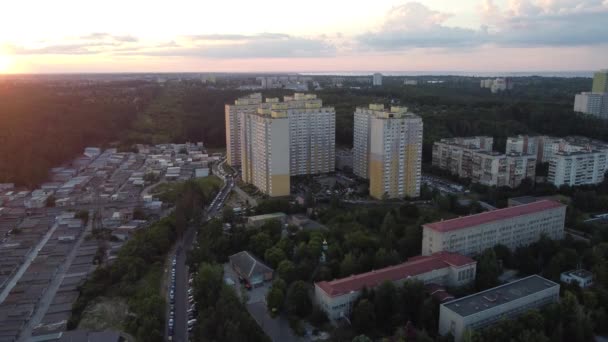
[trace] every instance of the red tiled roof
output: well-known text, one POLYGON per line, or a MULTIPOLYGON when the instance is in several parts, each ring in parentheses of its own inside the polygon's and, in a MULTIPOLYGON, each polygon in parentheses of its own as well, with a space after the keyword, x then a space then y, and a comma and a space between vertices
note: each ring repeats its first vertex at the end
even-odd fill
POLYGON ((429 256, 417 256, 409 259, 407 262, 377 270, 331 281, 324 281, 318 282, 315 284, 330 296, 334 297, 354 291, 358 291, 364 288, 374 288, 386 281, 396 281, 423 274, 435 270, 446 268, 452 266, 458 267, 477 262, 475 260, 455 253, 445 252, 439 252, 429 256))
POLYGON ((549 200, 544 200, 536 202, 506 208, 494 210, 474 215, 426 224, 422 226, 428 228, 441 232, 446 232, 470 227, 492 222, 539 212, 564 206, 562 203, 549 200))

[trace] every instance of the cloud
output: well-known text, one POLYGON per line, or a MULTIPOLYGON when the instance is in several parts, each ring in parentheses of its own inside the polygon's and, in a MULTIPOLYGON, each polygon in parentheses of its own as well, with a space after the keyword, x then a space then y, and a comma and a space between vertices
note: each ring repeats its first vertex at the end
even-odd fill
POLYGON ((451 47, 475 45, 483 40, 484 32, 467 28, 451 27, 444 24, 452 16, 448 13, 435 11, 418 2, 408 2, 394 7, 385 16, 383 22, 377 30, 365 33, 356 37, 357 41, 365 47, 384 50, 397 50, 405 48, 432 47, 451 47))
POLYGON ((95 40, 112 41, 128 43, 138 42, 139 40, 138 38, 131 35, 113 35, 108 33, 102 32, 95 32, 97 33, 92 33, 80 37, 81 40, 87 40, 85 41, 95 40))
POLYGON ((360 49, 365 50, 377 49, 397 51, 412 48, 443 48, 476 47, 487 44, 493 44, 501 46, 531 47, 548 46, 572 46, 602 44, 608 43, 608 0, 508 0, 506 8, 502 8, 490 0, 483 0, 479 7, 479 15, 483 24, 477 29, 452 26, 445 24, 453 16, 448 13, 433 10, 418 2, 408 2, 392 8, 384 17, 381 25, 377 28, 355 37, 360 49))
MULTIPOLYGON (((574 46, 604 44, 608 43, 608 3, 597 0, 545 0, 541 1, 519 0, 509 0, 506 10, 495 10, 491 13, 482 12, 485 23, 493 33, 493 42, 505 46, 527 47, 532 46, 574 46)), ((492 1, 488 0, 493 5, 492 1)))
POLYGON ((103 43, 74 43, 72 44, 62 44, 50 45, 39 47, 27 47, 15 45, 11 45, 5 46, 8 52, 15 55, 74 55, 97 54, 103 52, 103 50, 108 48, 110 45, 103 43))
POLYGON ((185 37, 192 45, 171 46, 167 48, 160 48, 144 49, 122 53, 124 55, 171 56, 238 59, 255 58, 290 58, 330 56, 335 54, 335 47, 325 39, 299 37, 277 33, 264 33, 255 35, 217 34, 209 35, 197 35, 185 37))
POLYGON ((227 41, 258 40, 273 39, 290 38, 290 36, 286 34, 280 33, 261 33, 253 35, 231 34, 212 34, 192 35, 184 37, 193 41, 227 41))

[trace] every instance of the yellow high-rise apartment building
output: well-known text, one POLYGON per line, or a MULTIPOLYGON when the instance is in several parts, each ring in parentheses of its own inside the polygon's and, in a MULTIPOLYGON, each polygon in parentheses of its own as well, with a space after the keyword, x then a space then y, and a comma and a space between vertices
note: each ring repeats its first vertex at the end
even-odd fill
POLYGON ((234 104, 225 104, 225 111, 226 137, 226 147, 227 163, 232 166, 237 166, 241 165, 241 124, 241 113, 255 113, 262 102, 262 93, 255 93, 237 99, 234 104))
POLYGON ((372 104, 367 108, 357 108, 354 117, 354 134, 353 165, 354 173, 359 176, 370 180, 370 196, 379 199, 387 198, 414 197, 420 196, 423 122, 420 117, 408 112, 407 108, 394 106, 389 109, 380 104, 372 104))
POLYGON ((335 110, 331 107, 323 107, 322 101, 312 94, 303 94, 297 93, 292 96, 285 96, 283 103, 276 98, 270 98, 259 104, 256 112, 241 112, 239 120, 241 124, 240 138, 241 144, 241 171, 243 181, 255 185, 263 192, 271 196, 286 196, 290 194, 290 176, 326 173, 335 171, 335 110))

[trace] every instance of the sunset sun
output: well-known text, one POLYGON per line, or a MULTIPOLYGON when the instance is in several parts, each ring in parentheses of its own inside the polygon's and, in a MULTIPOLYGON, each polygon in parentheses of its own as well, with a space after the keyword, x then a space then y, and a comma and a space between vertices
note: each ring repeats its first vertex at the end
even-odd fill
POLYGON ((8 73, 10 70, 10 66, 11 68, 12 61, 11 57, 10 57, 6 55, 0 55, 0 73, 8 73))

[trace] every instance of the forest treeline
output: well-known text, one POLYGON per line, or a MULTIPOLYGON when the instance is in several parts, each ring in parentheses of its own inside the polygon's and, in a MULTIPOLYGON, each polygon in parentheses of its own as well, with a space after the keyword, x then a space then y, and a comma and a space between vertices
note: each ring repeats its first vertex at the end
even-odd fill
MULTIPOLYGON (((225 147, 225 129, 224 106, 240 96, 245 95, 248 91, 216 89, 196 81, 183 81, 162 86, 155 83, 143 82, 112 82, 100 84, 55 85, 35 84, 0 86, 0 182, 12 182, 33 187, 45 180, 50 168, 69 161, 89 145, 106 146, 114 142, 121 146, 128 146, 135 143, 152 143, 202 141, 209 147, 225 147)), ((585 78, 551 78, 529 77, 516 78, 514 90, 499 94, 491 94, 488 89, 479 89, 479 78, 446 76, 444 83, 404 86, 395 79, 387 78, 383 88, 329 88, 315 92, 323 99, 325 104, 336 107, 336 140, 338 146, 352 146, 353 114, 356 107, 375 102, 405 105, 424 119, 424 162, 430 162, 432 143, 440 138, 483 134, 494 136, 496 149, 503 149, 507 136, 518 134, 582 135, 608 141, 608 123, 572 112, 573 94, 589 89, 591 81, 585 78)), ((285 95, 293 92, 284 90, 264 90, 264 97, 285 95)))

